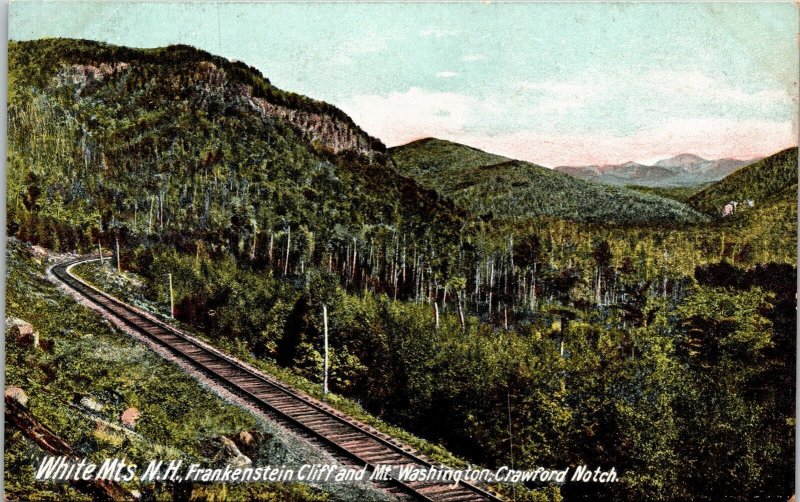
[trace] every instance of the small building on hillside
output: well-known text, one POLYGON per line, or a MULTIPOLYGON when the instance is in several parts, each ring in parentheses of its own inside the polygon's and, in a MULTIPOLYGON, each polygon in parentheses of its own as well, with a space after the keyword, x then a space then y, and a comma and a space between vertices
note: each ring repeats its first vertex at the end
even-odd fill
POLYGON ((725 217, 730 215, 734 213, 735 209, 735 205, 732 203, 728 203, 723 207, 722 212, 722 216, 725 217))

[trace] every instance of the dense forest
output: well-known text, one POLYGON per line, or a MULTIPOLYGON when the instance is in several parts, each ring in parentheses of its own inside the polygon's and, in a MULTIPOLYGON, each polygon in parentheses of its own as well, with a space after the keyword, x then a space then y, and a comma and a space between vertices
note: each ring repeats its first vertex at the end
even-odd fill
POLYGON ((217 340, 239 344, 255 357, 272 360, 315 382, 321 377, 321 306, 326 304, 331 318, 333 391, 354 398, 383 419, 442 444, 468 460, 486 465, 613 466, 624 475, 613 485, 567 483, 559 488, 565 498, 645 500, 784 498, 793 492, 797 150, 791 149, 755 163, 697 192, 607 187, 456 144, 431 139, 389 151, 334 107, 277 89, 256 70, 185 46, 140 50, 83 41, 54 39, 10 44, 8 234, 59 251, 91 252, 120 245, 121 266, 143 280, 143 294, 156 305, 166 305, 165 276, 174 276, 177 319, 217 340), (722 218, 725 203, 750 199, 755 203, 722 218))

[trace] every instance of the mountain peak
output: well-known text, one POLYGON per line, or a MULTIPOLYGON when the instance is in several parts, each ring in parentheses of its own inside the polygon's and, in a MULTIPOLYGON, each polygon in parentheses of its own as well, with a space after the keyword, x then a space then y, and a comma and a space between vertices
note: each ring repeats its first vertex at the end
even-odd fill
POLYGON ((477 151, 481 151, 473 147, 453 141, 434 137, 423 137, 398 146, 391 147, 392 150, 404 149, 418 147, 437 147, 460 148, 468 149, 477 151))
POLYGON ((410 141, 406 143, 391 148, 397 148, 404 147, 412 145, 422 145, 428 143, 451 143, 447 140, 443 140, 433 137, 424 137, 410 141))
POLYGON ((700 163, 707 162, 707 160, 694 154, 687 153, 683 153, 667 159, 660 160, 654 164, 655 166, 671 168, 680 168, 700 163))

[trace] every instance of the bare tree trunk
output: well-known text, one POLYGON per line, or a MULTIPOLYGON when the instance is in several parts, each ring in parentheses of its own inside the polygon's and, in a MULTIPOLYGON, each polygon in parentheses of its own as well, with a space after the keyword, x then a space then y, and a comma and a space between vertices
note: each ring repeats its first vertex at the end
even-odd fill
POLYGON ((492 311, 492 303, 493 287, 495 267, 494 264, 494 258, 492 258, 490 272, 489 288, 488 305, 488 310, 489 320, 491 323, 492 311))
POLYGON ((328 388, 328 376, 329 362, 328 339, 328 324, 327 305, 323 304, 323 313, 324 335, 324 341, 323 380, 323 399, 327 398, 328 388))
POLYGON ((119 242, 118 238, 115 239, 116 249, 116 261, 117 269, 118 273, 122 273, 120 257, 120 249, 119 242))
POLYGON ((396 280, 397 255, 398 251, 396 245, 392 251, 392 256, 391 271, 390 282, 394 289, 395 293, 394 295, 396 300, 397 285, 396 280))
POLYGON ((286 257, 284 265, 284 271, 283 273, 284 277, 288 275, 289 259, 290 255, 291 237, 291 228, 289 225, 287 228, 287 240, 286 253, 286 257))
POLYGON ((270 237, 268 253, 268 260, 270 265, 272 265, 273 259, 273 254, 274 236, 274 232, 270 231, 270 237))
POLYGON ((599 267, 598 266, 596 277, 596 302, 598 305, 601 304, 601 272, 599 267))
POLYGON ((402 281, 405 282, 406 278, 406 250, 405 245, 402 250, 402 281))
POLYGON ((350 276, 352 282, 353 278, 354 280, 357 263, 357 251, 356 240, 357 239, 353 238, 353 257, 352 262, 351 274, 350 276))
POLYGON ((465 328, 465 318, 462 304, 463 298, 463 291, 458 293, 458 309, 462 330, 466 329, 465 328))
POLYGON ((152 233, 153 220, 153 216, 155 197, 151 195, 151 202, 149 211, 148 224, 148 234, 152 233))
POLYGON ((256 254, 257 238, 258 232, 257 226, 254 226, 253 239, 250 255, 250 259, 254 261, 256 254))

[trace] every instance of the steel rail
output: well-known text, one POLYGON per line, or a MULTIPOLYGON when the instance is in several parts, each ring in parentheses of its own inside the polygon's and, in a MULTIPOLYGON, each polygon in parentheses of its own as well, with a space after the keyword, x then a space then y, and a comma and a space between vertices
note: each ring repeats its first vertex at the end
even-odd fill
MULTIPOLYGON (((294 427, 311 435, 336 452, 367 467, 367 471, 373 471, 378 463, 383 463, 368 460, 362 452, 356 451, 359 441, 373 442, 392 454, 409 462, 391 462, 392 465, 415 464, 427 468, 435 467, 430 462, 387 439, 369 430, 361 423, 321 404, 286 385, 234 359, 220 350, 211 347, 165 322, 101 290, 72 273, 72 268, 80 264, 98 260, 98 258, 80 258, 55 265, 51 269, 54 276, 81 296, 117 318, 131 328, 151 339, 180 359, 189 363, 203 373, 256 406, 266 409, 289 423, 294 427), (294 414, 317 415, 323 420, 320 424, 309 425, 283 408, 291 407, 294 403, 270 403, 275 397, 259 397, 255 392, 275 389, 283 396, 300 406, 294 414), (199 351, 199 354, 189 354, 143 324, 151 324, 190 346, 193 352, 199 351), (343 426, 351 431, 344 433, 332 433, 331 436, 355 436, 341 442, 318 429, 333 426, 343 426), (253 379, 269 388, 251 391, 235 381, 236 377, 253 379), (240 373, 226 376, 211 366, 220 363, 240 373), (199 360, 204 356, 212 361, 199 360)), ((462 480, 457 483, 419 483, 415 486, 392 477, 387 481, 412 497, 431 502, 488 500, 501 501, 497 496, 473 484, 462 480)), ((369 445, 361 444, 361 448, 375 449, 369 445)), ((374 454, 382 453, 379 448, 374 454)))

